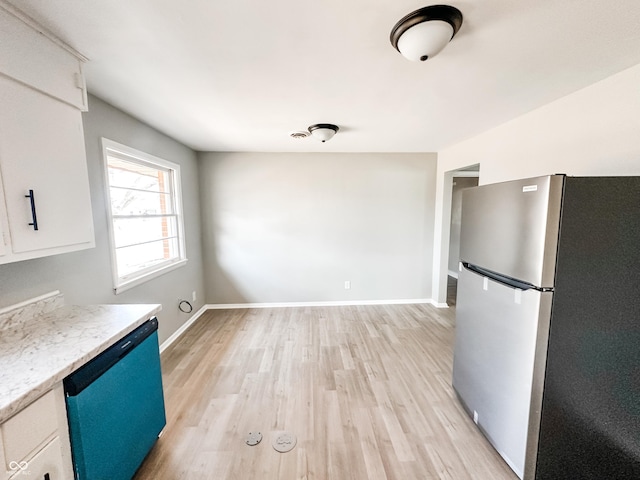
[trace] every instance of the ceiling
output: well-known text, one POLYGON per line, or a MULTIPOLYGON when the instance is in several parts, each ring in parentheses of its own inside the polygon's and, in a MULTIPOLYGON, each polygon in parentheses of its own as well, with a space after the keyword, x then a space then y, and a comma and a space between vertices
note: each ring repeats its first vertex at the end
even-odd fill
POLYGON ((434 152, 489 129, 640 62, 640 0, 457 0, 449 3, 463 11, 463 27, 443 52, 426 62, 409 62, 393 49, 388 39, 392 26, 404 15, 430 3, 411 0, 324 0, 277 0, 270 2, 255 0, 10 0, 14 4, 90 60, 85 69, 90 92, 198 151, 321 152, 434 152), (336 123, 341 131, 325 144, 312 139, 293 140, 288 133, 316 123, 336 123))

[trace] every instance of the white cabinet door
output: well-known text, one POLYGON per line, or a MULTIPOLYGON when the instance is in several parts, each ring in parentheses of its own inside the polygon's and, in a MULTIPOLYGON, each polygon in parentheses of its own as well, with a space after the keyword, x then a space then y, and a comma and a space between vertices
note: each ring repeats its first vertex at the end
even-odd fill
POLYGON ((29 255, 25 259, 55 252, 56 247, 75 246, 79 249, 91 247, 94 243, 92 219, 81 113, 75 108, 7 78, 0 76, 0 162, 11 242, 11 249, 14 254, 52 250, 48 253, 29 255), (34 223, 34 215, 37 220, 37 231, 34 223), (34 197, 28 197, 31 190, 34 197))
POLYGON ((17 462, 13 463, 16 473, 9 480, 20 480, 24 478, 55 480, 67 480, 70 478, 65 475, 65 466, 63 461, 60 437, 55 437, 49 444, 37 453, 34 457, 27 461, 17 462))
MULTIPOLYGON (((3 226, 2 218, 0 218, 0 257, 2 257, 6 255, 6 251, 7 249, 5 245, 6 239, 5 235, 7 235, 4 230, 5 230, 3 226)), ((0 199, 2 198, 0 194, 0 199)), ((2 216, 1 214, 0 217, 2 216)))
MULTIPOLYGON (((87 110, 86 93, 82 71, 82 57, 67 46, 63 48, 60 41, 54 41, 51 37, 44 33, 31 21, 24 22, 24 16, 16 17, 16 9, 6 5, 6 2, 0 2, 0 71, 6 76, 33 87, 65 102, 81 110, 87 110)), ((14 2, 18 7, 20 2, 14 2)))
POLYGON ((8 225, 7 215, 5 207, 4 198, 4 194, 1 167, 0 170, 0 264, 7 260, 6 256, 10 251, 10 245, 8 225))

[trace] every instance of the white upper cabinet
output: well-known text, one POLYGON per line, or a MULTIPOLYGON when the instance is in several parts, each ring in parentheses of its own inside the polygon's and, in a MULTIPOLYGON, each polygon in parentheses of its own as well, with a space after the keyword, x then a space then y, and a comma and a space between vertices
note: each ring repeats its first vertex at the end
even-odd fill
POLYGON ((12 15, 0 5, 0 195, 0 264, 95 247, 81 110, 86 104, 86 94, 81 74, 81 62, 60 45, 34 30, 22 19, 12 15))
POLYGON ((87 97, 82 68, 84 58, 60 41, 51 36, 44 35, 45 30, 28 17, 9 5, 3 4, 0 0, 0 72, 7 76, 72 105, 81 110, 87 110, 87 97))
POLYGON ((6 254, 6 249, 7 251, 5 244, 6 240, 5 239, 5 227, 0 222, 0 264, 3 256, 6 254))
POLYGON ((0 170, 0 264, 3 263, 3 259, 7 252, 7 245, 9 244, 8 221, 4 212, 4 206, 3 199, 4 199, 1 169, 0 170))
POLYGON ((0 77, 0 103, 2 107, 0 114, 0 164, 4 181, 4 192, 13 253, 19 253, 93 242, 91 213, 84 141, 81 115, 77 109, 9 79, 0 77))

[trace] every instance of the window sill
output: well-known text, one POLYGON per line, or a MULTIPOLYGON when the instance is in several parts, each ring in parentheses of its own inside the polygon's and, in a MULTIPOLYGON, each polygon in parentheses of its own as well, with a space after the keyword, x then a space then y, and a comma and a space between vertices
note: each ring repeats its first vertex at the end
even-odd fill
POLYGON ((183 266, 187 263, 188 259, 184 259, 168 265, 164 266, 161 268, 145 274, 144 275, 128 281, 122 283, 114 287, 114 293, 117 295, 125 291, 137 286, 150 280, 165 274, 178 268, 183 266))

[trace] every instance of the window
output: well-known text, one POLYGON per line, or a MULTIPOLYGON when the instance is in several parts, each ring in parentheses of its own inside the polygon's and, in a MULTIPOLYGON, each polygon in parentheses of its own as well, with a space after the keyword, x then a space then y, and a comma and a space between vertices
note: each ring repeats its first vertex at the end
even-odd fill
POLYGON ((180 166, 173 163, 103 138, 103 152, 106 169, 107 204, 109 215, 114 284, 114 290, 118 293, 186 263, 180 188, 180 166))

